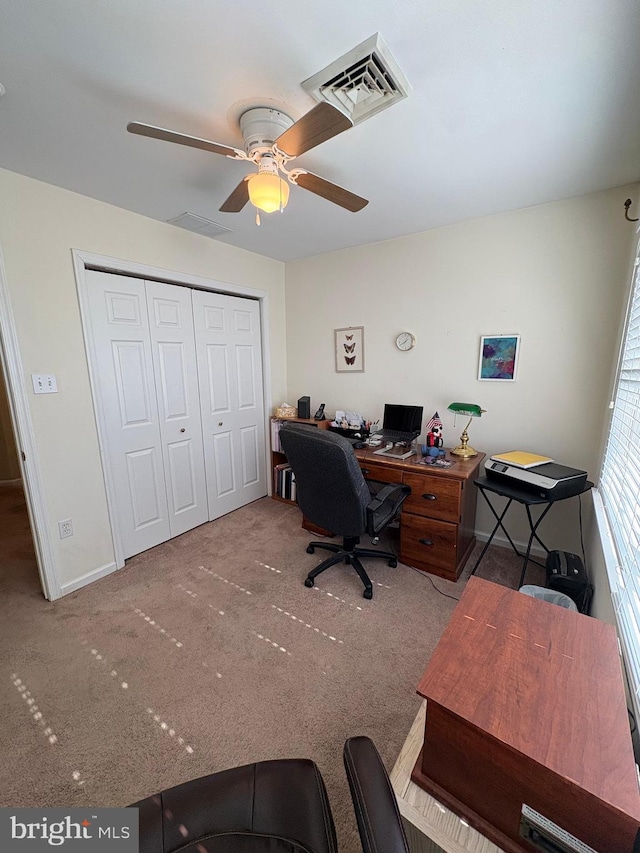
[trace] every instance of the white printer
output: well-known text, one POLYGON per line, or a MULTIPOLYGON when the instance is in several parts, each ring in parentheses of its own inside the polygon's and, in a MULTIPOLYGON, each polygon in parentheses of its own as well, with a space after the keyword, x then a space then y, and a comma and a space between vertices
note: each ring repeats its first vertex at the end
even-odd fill
POLYGON ((508 453, 492 456, 485 464, 485 471, 488 478, 500 480, 505 484, 530 492, 541 498, 553 501, 579 494, 584 490, 588 472, 557 464, 547 457, 540 457, 519 451, 513 451, 508 453))

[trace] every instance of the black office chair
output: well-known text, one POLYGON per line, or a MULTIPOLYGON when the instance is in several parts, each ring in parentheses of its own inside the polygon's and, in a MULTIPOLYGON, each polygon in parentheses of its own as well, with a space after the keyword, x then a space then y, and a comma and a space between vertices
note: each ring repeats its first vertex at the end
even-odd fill
MULTIPOLYGON (((308 759, 284 759, 260 762, 215 773, 169 789, 134 804, 139 810, 139 853, 290 853, 337 853, 335 828, 324 783, 316 764, 308 759)), ((345 742, 343 757, 364 853, 409 853, 406 839, 391 783, 374 744, 367 737, 354 737, 345 742)))
POLYGON ((286 423, 280 429, 280 442, 295 476, 297 502, 304 515, 313 523, 326 530, 343 537, 342 545, 315 541, 308 543, 307 552, 312 554, 317 547, 335 553, 310 572, 305 581, 305 586, 314 587, 314 578, 334 564, 344 562, 352 566, 364 584, 364 598, 371 599, 373 593, 371 581, 360 561, 362 557, 387 559, 389 566, 396 567, 397 559, 393 553, 358 547, 361 535, 366 534, 376 538, 394 518, 411 490, 409 486, 398 484, 385 484, 366 481, 360 469, 352 445, 346 438, 327 430, 296 423, 286 423))

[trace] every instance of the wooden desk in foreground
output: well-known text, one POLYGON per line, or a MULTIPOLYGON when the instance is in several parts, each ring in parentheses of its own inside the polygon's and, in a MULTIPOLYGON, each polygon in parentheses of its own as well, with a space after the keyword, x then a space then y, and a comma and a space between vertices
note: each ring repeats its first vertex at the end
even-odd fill
POLYGON ((412 773, 413 781, 509 853, 594 850, 600 853, 633 853, 640 840, 640 801, 616 633, 611 625, 471 576, 419 684, 417 693, 428 701, 423 746, 412 773))

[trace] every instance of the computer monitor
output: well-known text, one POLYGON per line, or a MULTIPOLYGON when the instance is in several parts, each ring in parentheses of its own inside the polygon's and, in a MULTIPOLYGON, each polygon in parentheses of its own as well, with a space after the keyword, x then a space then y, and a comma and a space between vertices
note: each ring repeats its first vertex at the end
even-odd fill
POLYGON ((385 437, 396 441, 411 441, 420 434, 423 415, 423 407, 393 404, 385 404, 382 428, 379 432, 385 437))

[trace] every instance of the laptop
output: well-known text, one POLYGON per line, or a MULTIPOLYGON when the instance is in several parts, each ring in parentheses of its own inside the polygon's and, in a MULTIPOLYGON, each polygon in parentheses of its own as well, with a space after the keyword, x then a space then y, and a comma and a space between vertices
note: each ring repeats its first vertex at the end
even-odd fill
POLYGON ((385 404, 382 428, 376 432, 384 441, 401 442, 410 442, 420 434, 424 407, 392 404, 385 404))

